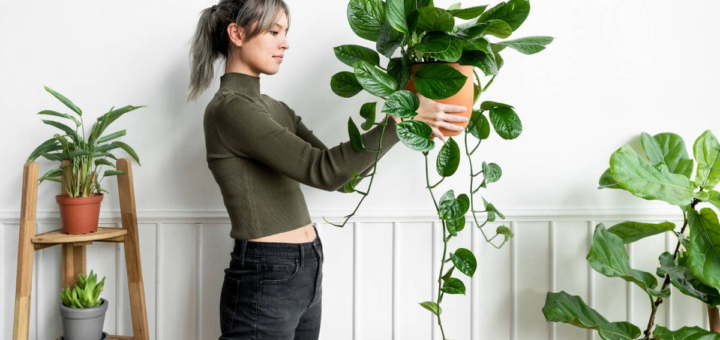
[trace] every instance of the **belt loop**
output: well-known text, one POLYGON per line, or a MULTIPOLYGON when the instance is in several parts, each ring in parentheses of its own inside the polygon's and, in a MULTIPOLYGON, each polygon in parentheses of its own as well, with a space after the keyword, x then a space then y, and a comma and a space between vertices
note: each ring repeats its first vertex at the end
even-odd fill
POLYGON ((242 240, 241 244, 240 257, 241 263, 241 267, 244 267, 245 253, 246 248, 247 244, 247 240, 242 240))
POLYGON ((297 245, 299 246, 300 254, 300 269, 302 269, 304 265, 304 250, 302 246, 303 245, 297 245))

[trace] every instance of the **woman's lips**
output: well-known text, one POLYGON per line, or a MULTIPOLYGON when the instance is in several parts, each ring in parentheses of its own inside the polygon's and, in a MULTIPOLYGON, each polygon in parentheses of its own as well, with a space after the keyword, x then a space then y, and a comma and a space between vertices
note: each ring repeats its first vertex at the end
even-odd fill
POLYGON ((278 61, 281 62, 282 62, 283 58, 282 56, 274 56, 273 58, 278 61))

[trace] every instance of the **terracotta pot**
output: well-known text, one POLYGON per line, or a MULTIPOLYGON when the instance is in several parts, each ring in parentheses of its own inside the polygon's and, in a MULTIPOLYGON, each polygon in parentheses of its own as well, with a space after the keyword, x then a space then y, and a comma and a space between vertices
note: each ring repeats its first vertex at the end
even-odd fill
POLYGON ((103 194, 97 194, 89 197, 71 198, 66 194, 62 195, 56 195, 56 200, 60 207, 60 213, 62 224, 62 232, 68 234, 83 234, 92 233, 97 231, 101 201, 103 200, 103 194))
MULTIPOLYGON (((472 114, 474 92, 473 87, 474 86, 473 79, 473 66, 469 65, 461 65, 458 63, 445 63, 445 64, 454 68, 467 77, 466 82, 459 92, 452 96, 444 99, 432 99, 441 103, 457 105, 466 107, 467 111, 452 114, 456 114, 471 118, 472 114)), ((405 89, 417 93, 414 78, 415 73, 418 68, 429 63, 416 63, 411 65, 411 77, 405 89)), ((443 128, 440 128, 441 133, 445 136, 458 136, 462 131, 450 131, 443 128)), ((454 124, 465 128, 469 122, 461 123, 459 122, 454 124)))

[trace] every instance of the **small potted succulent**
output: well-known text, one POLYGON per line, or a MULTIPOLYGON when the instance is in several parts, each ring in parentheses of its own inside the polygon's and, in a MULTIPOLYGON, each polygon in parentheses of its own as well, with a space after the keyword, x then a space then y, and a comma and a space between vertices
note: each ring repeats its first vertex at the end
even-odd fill
POLYGON ((139 159, 132 147, 115 139, 126 135, 126 129, 103 135, 108 126, 124 114, 145 106, 127 106, 117 109, 111 108, 110 111, 97 118, 89 134, 86 137, 82 110, 61 94, 45 86, 47 91, 73 111, 74 115, 48 110, 41 111, 37 114, 63 118, 70 121, 73 127, 51 120, 43 120, 43 123, 60 129, 63 133, 55 135, 38 146, 29 156, 27 162, 33 162, 39 157, 61 162, 60 167, 49 171, 39 178, 40 183, 46 180, 64 183, 63 194, 55 196, 59 205, 62 224, 62 231, 67 234, 85 234, 97 231, 100 207, 103 196, 102 192, 108 192, 99 185, 103 178, 109 176, 124 175, 123 171, 115 170, 115 165, 106 158, 118 159, 110 152, 115 149, 123 149, 140 165, 139 159), (102 165, 112 169, 101 172, 102 165))
POLYGON ((80 274, 72 289, 68 286, 61 290, 60 298, 62 302, 59 309, 62 320, 63 335, 62 340, 100 340, 109 339, 109 335, 103 331, 103 326, 106 313, 109 304, 107 300, 99 297, 104 287, 105 277, 98 283, 96 274, 91 270, 87 277, 80 274))

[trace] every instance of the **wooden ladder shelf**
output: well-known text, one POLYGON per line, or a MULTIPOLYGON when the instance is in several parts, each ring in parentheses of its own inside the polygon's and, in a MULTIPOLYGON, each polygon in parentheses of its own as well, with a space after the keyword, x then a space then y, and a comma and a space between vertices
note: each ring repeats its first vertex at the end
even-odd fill
POLYGON ((128 158, 120 158, 116 164, 116 169, 124 171, 126 175, 117 176, 120 205, 122 228, 98 228, 97 232, 91 234, 73 235, 64 234, 59 230, 39 234, 35 234, 38 180, 38 163, 28 161, 24 166, 17 270, 13 333, 13 340, 28 340, 29 332, 33 263, 34 251, 58 245, 62 245, 62 287, 71 286, 80 273, 86 276, 86 246, 96 242, 120 242, 124 244, 128 284, 133 330, 133 337, 112 335, 109 339, 124 340, 148 340, 149 336, 145 298, 140 255, 137 219, 131 164, 128 158))

